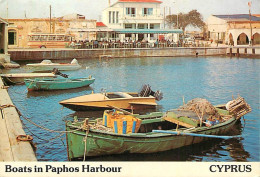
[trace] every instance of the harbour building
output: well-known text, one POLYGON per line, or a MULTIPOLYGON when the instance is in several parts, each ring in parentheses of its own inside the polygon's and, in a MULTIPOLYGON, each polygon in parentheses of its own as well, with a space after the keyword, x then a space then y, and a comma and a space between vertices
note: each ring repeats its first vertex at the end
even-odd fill
POLYGON ((255 14, 249 15, 251 14, 234 14, 232 15, 212 15, 208 18, 207 22, 208 34, 209 39, 216 43, 222 43, 228 45, 235 45, 233 46, 242 45, 260 45, 260 15, 255 14))
POLYGON ((149 42, 153 42, 158 39, 160 40, 164 40, 167 34, 171 34, 171 40, 175 39, 176 42, 178 39, 178 33, 182 33, 182 30, 176 29, 164 29, 164 18, 161 12, 161 6, 162 1, 156 0, 119 0, 103 10, 102 15, 102 21, 107 27, 112 29, 116 33, 111 33, 111 36, 107 36, 108 39, 126 41, 124 40, 140 41, 144 40, 149 42))
POLYGON ((76 41, 91 40, 96 40, 96 32, 92 29, 96 29, 96 20, 86 19, 84 15, 76 14, 70 14, 62 17, 48 18, 36 18, 14 19, 8 19, 8 48, 37 48, 41 47, 54 48, 61 48, 68 47, 71 41, 78 40, 76 41))

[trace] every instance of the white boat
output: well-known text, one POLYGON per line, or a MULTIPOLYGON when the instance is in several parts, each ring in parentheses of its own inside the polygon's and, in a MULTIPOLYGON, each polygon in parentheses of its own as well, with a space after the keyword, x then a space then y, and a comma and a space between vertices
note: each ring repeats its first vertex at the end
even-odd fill
POLYGON ((155 92, 152 91, 149 85, 144 85, 140 92, 139 93, 135 92, 118 92, 98 93, 94 93, 73 98, 61 101, 59 103, 65 107, 66 107, 75 111, 101 110, 111 109, 115 107, 122 109, 129 110, 140 110, 148 108, 155 108, 157 105, 156 101, 160 101, 163 97, 163 94, 159 90, 155 92))
POLYGON ((74 58, 71 63, 52 63, 51 60, 44 60, 40 63, 31 64, 27 64, 27 68, 34 71, 51 71, 55 68, 56 68, 61 71, 77 70, 81 68, 81 65, 79 65, 77 60, 74 58))
POLYGON ((66 107, 75 111, 79 111, 98 110, 105 110, 114 107, 127 110, 136 109, 149 108, 153 108, 157 106, 156 100, 154 96, 150 96, 144 97, 139 96, 138 93, 122 92, 110 92, 106 93, 95 93, 87 95, 85 95, 73 98, 61 101, 59 103, 65 107, 66 107))

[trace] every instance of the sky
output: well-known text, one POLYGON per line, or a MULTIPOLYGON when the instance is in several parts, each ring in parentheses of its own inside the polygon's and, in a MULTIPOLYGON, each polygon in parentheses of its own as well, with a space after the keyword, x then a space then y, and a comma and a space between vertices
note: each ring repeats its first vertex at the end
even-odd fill
MULTIPOLYGON (((59 17, 63 16, 67 14, 76 13, 81 14, 86 16, 86 19, 95 19, 99 21, 101 20, 101 15, 104 8, 108 7, 108 0, 0 0, 0 17, 7 18, 7 6, 8 8, 8 18, 25 18, 25 14, 27 18, 40 18, 49 17, 49 6, 52 5, 52 17, 59 17)), ((169 6, 171 10, 171 13, 182 12, 186 13, 196 8, 202 15, 205 21, 211 14, 248 14, 248 2, 251 1, 252 3, 251 12, 254 14, 260 14, 260 0, 162 0, 161 8, 166 7, 166 16, 169 12, 169 6)), ((112 4, 118 0, 111 0, 112 4)))

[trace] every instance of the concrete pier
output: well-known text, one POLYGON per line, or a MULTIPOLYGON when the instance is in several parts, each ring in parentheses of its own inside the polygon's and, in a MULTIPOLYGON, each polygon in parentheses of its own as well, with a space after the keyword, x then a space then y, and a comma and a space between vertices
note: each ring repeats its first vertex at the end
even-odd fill
POLYGON ((228 56, 232 57, 236 56, 234 57, 241 57, 256 58, 260 58, 260 46, 234 46, 236 47, 232 46, 234 47, 229 47, 227 48, 227 52, 226 52, 228 56))
POLYGON ((14 161, 37 161, 35 154, 31 145, 29 141, 21 141, 17 140, 17 136, 20 135, 25 135, 20 118, 17 111, 16 111, 15 107, 10 107, 2 108, 6 105, 13 105, 13 104, 8 93, 6 88, 4 88, 4 86, 1 76, 0 78, 0 107, 1 105, 0 114, 0 128, 1 132, 0 135, 1 135, 0 142, 0 162, 7 161, 11 162, 14 161))

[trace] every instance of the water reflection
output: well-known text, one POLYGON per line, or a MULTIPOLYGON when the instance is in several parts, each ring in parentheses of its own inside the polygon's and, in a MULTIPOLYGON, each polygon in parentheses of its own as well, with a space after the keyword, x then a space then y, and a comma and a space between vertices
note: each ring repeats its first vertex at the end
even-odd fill
POLYGON ((43 91, 31 91, 27 92, 27 98, 34 97, 39 97, 41 96, 46 97, 55 95, 59 94, 63 95, 61 94, 65 94, 76 93, 86 91, 91 91, 94 89, 90 86, 86 86, 86 87, 77 88, 65 90, 59 90, 43 91))

